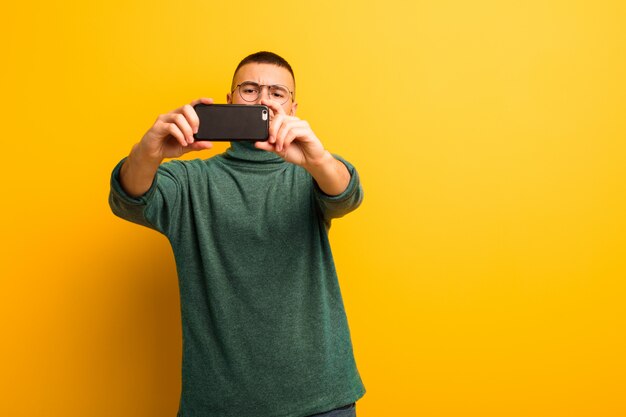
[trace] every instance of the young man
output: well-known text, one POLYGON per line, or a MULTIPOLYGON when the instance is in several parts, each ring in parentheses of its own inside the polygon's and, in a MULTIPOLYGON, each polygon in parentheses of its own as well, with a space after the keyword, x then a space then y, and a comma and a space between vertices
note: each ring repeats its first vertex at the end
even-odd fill
POLYGON ((182 389, 178 417, 254 417, 355 416, 355 402, 366 393, 355 363, 349 330, 328 238, 331 220, 358 208, 363 196, 357 172, 351 164, 326 150, 307 122, 296 117, 295 80, 291 67, 281 56, 262 51, 244 58, 235 71, 228 103, 267 105, 270 109, 270 136, 267 142, 233 142, 225 153, 203 160, 161 162, 166 158, 176 158, 187 152, 211 148, 210 142, 192 140, 200 122, 192 106, 198 103, 212 104, 213 99, 203 98, 160 116, 127 157, 120 161, 111 175, 110 207, 117 216, 159 231, 168 237, 174 251, 179 281, 183 338, 182 389))

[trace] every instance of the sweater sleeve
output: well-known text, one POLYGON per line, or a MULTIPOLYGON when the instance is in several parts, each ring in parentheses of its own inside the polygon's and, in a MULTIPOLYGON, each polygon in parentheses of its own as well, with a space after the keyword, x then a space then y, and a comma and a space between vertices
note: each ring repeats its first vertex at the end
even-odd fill
POLYGON ((111 174, 109 200, 110 208, 115 215, 126 220, 148 227, 167 235, 173 224, 173 219, 177 218, 180 207, 179 203, 187 188, 187 182, 185 176, 186 172, 179 161, 172 161, 161 164, 157 171, 155 178, 150 188, 143 196, 133 197, 127 194, 122 187, 119 178, 120 171, 126 157, 116 165, 111 174))
POLYGON ((350 180, 346 189, 338 195, 332 196, 328 195, 322 191, 318 184, 314 180, 314 193, 325 222, 329 226, 332 219, 341 217, 357 208, 361 204, 363 197, 363 192, 358 173, 353 165, 338 155, 332 155, 346 166, 350 175, 350 180))

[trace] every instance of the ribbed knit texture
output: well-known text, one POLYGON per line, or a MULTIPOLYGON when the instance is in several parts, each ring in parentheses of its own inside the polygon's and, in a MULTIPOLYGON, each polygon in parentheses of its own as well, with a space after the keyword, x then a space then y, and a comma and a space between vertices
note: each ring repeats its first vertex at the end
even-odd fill
POLYGON ((351 178, 348 188, 339 196, 328 196, 321 191, 309 173, 302 168, 284 161, 275 154, 256 149, 251 143, 233 142, 225 153, 203 160, 182 161, 174 160, 161 164, 150 190, 143 197, 131 198, 121 188, 118 176, 123 160, 113 169, 109 204, 117 216, 154 229, 166 235, 174 251, 179 281, 183 338, 182 387, 178 417, 301 417, 326 411, 356 401, 364 395, 365 390, 355 363, 348 325, 327 234, 332 220, 353 210, 361 203, 362 193, 357 172, 351 164, 336 155, 348 168, 351 178))

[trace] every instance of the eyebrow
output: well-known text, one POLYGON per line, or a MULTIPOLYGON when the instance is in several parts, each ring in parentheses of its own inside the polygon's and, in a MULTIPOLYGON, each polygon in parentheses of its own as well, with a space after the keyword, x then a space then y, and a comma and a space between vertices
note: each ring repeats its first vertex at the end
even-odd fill
POLYGON ((291 88, 291 87, 285 84, 281 84, 277 83, 273 84, 261 84, 255 81, 251 80, 246 80, 242 81, 236 85, 234 84, 234 80, 231 86, 231 92, 235 89, 237 85, 240 85, 244 83, 251 83, 259 85, 270 86, 282 86, 286 88, 291 93, 295 95, 295 87, 293 92, 291 88))

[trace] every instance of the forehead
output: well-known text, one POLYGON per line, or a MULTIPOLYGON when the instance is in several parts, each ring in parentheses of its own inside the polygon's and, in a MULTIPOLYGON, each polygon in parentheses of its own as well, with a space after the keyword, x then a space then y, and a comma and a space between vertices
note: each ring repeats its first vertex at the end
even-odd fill
POLYGON ((273 64, 259 63, 250 63, 239 68, 234 78, 234 84, 236 85, 244 81, 253 81, 263 85, 281 84, 293 89, 294 85, 294 81, 290 72, 285 68, 273 64))

